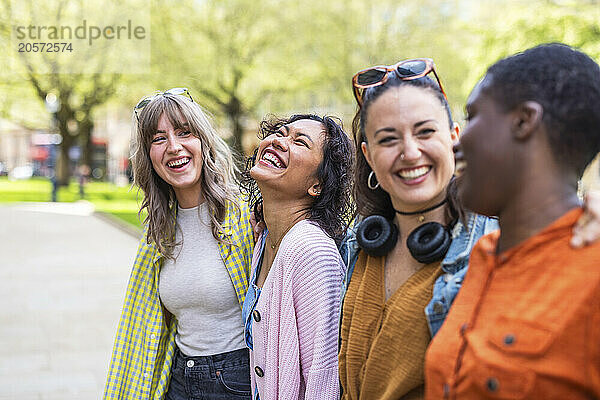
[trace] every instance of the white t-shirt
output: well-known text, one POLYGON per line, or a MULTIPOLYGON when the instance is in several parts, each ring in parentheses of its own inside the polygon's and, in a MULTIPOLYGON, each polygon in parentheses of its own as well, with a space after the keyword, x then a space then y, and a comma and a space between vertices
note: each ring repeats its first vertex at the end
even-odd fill
POLYGON ((243 328, 240 305, 232 282, 220 254, 218 243, 212 234, 207 204, 203 202, 200 206, 188 209, 178 209, 177 222, 179 226, 175 239, 181 244, 174 249, 175 261, 165 259, 159 275, 159 290, 160 298, 165 307, 177 320, 176 344, 186 356, 204 356, 218 354, 244 348, 243 328))

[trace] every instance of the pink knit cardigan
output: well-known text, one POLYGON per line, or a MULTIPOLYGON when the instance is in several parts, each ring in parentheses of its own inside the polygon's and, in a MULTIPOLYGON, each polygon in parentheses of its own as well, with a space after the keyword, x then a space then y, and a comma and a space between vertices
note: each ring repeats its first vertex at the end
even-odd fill
MULTIPOLYGON (((261 400, 328 399, 340 399, 337 352, 340 291, 345 268, 334 241, 317 225, 306 219, 297 223, 284 237, 265 281, 255 309, 260 313, 260 321, 253 320, 253 349, 250 353, 250 359, 253 399, 257 387, 261 400)), ((261 242, 256 244, 252 264, 253 270, 260 257, 261 242)))

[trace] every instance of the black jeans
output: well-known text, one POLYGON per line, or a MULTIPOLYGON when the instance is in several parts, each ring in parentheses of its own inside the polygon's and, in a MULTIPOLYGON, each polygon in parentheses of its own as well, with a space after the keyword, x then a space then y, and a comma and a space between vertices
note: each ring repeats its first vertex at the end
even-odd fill
POLYGON ((228 399, 247 400, 251 399, 249 356, 249 350, 245 348, 229 352, 210 356, 200 356, 188 357, 177 348, 171 371, 171 379, 165 400, 224 400, 228 399))

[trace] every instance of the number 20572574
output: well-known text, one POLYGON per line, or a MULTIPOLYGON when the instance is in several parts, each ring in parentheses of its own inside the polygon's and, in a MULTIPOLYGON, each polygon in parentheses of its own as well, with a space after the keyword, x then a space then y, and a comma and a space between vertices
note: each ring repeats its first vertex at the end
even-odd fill
POLYGON ((73 52, 72 43, 68 42, 57 43, 45 42, 18 42, 18 52, 23 53, 40 53, 44 52, 48 53, 73 52))

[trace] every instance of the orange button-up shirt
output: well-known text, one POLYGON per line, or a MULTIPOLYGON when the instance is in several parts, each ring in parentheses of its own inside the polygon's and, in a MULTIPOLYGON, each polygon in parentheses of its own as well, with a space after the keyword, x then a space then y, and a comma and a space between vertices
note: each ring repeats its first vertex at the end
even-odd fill
POLYGON ((495 254, 499 232, 495 232, 480 239, 471 254, 470 266, 463 285, 441 329, 434 338, 426 354, 426 399, 583 399, 600 398, 600 242, 581 249, 571 249, 569 242, 575 222, 581 214, 581 208, 567 213, 538 234, 499 255, 495 254))

